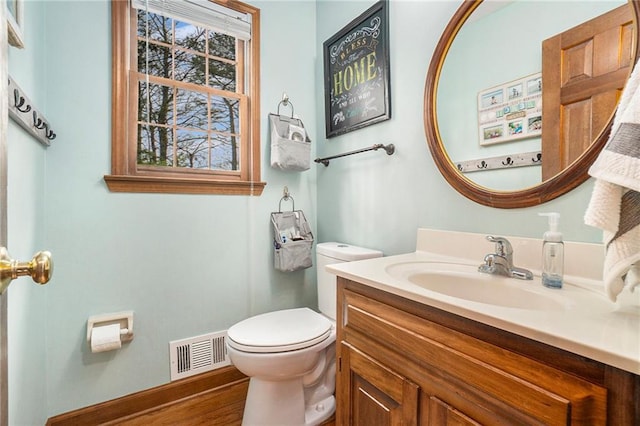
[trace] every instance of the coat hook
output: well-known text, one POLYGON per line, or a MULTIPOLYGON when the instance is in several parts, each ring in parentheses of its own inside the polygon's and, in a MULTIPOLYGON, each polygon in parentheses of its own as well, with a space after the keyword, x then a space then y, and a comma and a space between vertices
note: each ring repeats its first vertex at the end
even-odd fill
POLYGON ((34 109, 33 114, 33 123, 34 127, 39 128, 40 123, 41 125, 42 120, 37 117, 37 113, 34 109))
POLYGON ((56 138, 56 134, 51 130, 48 130, 47 134, 46 135, 47 139, 52 140, 56 138))
POLYGON ((506 166, 509 166, 514 164, 514 162, 511 157, 506 157, 505 161, 502 161, 502 164, 506 166))
POLYGON ((44 129, 47 127, 47 123, 37 117, 37 112, 35 111, 33 111, 33 115, 34 127, 36 127, 38 129, 44 129))
POLYGON ((295 202, 292 196, 290 195, 289 190, 287 186, 284 186, 283 191, 283 196, 280 200, 279 205, 279 212, 281 212, 281 204, 283 200, 287 201, 291 200, 293 207, 292 211, 295 211, 295 202))
POLYGON ((25 102, 25 98, 21 96, 20 95, 18 89, 14 89, 14 105, 17 110, 21 112, 26 113, 30 111, 31 110, 31 106, 30 105, 26 105, 23 110, 23 106, 25 102))
POLYGON ((531 158, 532 162, 536 163, 537 162, 541 162, 542 158, 542 153, 538 153, 536 156, 536 158, 531 158))

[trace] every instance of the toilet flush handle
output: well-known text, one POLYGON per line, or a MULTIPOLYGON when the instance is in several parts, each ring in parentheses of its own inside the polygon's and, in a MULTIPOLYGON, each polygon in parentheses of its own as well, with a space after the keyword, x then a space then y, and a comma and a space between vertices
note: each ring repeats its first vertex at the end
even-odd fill
POLYGON ((27 262, 21 262, 11 259, 5 247, 0 247, 0 295, 4 292, 10 284, 13 279, 22 276, 31 276, 34 282, 43 285, 49 281, 53 272, 53 263, 51 257, 51 253, 47 251, 41 251, 35 254, 31 260, 27 262))

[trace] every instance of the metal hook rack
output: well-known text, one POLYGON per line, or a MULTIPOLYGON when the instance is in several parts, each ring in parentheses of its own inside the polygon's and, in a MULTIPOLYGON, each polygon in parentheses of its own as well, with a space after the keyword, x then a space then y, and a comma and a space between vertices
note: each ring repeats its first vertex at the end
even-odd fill
POLYGON ((49 123, 39 111, 33 107, 29 99, 25 96, 20 88, 10 76, 8 79, 9 91, 8 89, 9 97, 8 108, 10 117, 45 146, 49 146, 51 140, 55 139, 56 135, 50 127, 49 123))
POLYGON ((463 173, 467 173, 500 169, 531 166, 539 166, 542 162, 542 151, 534 151, 532 152, 525 152, 492 157, 488 157, 470 160, 458 161, 454 163, 459 171, 463 173))
POLYGON ((322 158, 317 158, 313 161, 317 163, 322 163, 325 167, 329 167, 330 160, 347 156, 361 153, 373 150, 384 149, 387 155, 392 155, 395 151, 395 146, 392 144, 385 145, 383 144, 376 144, 370 147, 352 151, 328 157, 322 158))

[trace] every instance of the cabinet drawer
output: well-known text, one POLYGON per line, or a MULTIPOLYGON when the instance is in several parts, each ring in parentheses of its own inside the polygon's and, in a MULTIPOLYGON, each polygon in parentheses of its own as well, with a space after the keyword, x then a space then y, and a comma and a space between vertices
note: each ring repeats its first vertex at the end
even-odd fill
POLYGON ((345 289, 342 300, 342 338, 357 347, 366 346, 365 352, 375 355, 381 364, 389 363, 420 386, 421 390, 444 404, 450 404, 481 423, 488 421, 493 413, 500 418, 530 424, 582 424, 597 425, 606 423, 606 410, 607 392, 604 388, 521 355, 509 351, 415 315, 410 314, 389 305, 345 289), (407 361, 406 366, 399 365, 398 353, 407 361))

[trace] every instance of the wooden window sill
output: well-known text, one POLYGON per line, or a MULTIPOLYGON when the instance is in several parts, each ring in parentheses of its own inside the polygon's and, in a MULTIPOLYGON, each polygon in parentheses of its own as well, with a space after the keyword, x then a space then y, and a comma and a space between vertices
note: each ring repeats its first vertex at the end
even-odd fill
POLYGON ((104 178, 108 188, 112 192, 151 193, 174 193, 197 194, 242 195, 251 195, 260 196, 267 182, 232 181, 180 178, 122 175, 105 175, 104 178))

